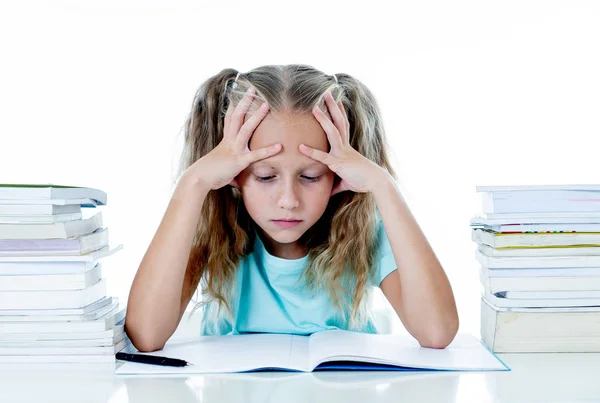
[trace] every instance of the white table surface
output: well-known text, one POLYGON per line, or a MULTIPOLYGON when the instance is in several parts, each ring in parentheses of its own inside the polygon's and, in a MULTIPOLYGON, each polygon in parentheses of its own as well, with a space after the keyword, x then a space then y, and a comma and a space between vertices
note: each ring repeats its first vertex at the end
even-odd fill
POLYGON ((593 354, 573 353, 569 354, 497 354, 512 370, 499 372, 449 372, 333 371, 309 373, 265 372, 163 378, 119 377, 114 375, 114 364, 62 364, 58 365, 34 364, 0 364, 0 402, 111 402, 180 402, 344 402, 587 402, 600 402, 600 353, 593 354))

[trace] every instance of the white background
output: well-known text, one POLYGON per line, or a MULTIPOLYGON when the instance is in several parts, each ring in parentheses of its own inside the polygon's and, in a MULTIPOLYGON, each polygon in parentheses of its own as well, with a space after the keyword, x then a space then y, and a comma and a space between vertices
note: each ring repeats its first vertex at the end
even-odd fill
POLYGON ((479 286, 468 221, 480 207, 475 185, 599 183, 598 150, 600 131, 600 1, 471 1, 323 2, 227 1, 223 2, 55 0, 0 2, 0 183, 49 183, 93 187, 107 191, 109 202, 102 210, 113 244, 124 243, 124 249, 104 263, 110 293, 126 300, 132 279, 166 209, 173 187, 183 124, 199 84, 225 67, 245 72, 263 64, 305 63, 328 74, 347 73, 361 80, 375 93, 381 109, 404 196, 450 278, 458 305, 462 332, 479 333, 479 286))

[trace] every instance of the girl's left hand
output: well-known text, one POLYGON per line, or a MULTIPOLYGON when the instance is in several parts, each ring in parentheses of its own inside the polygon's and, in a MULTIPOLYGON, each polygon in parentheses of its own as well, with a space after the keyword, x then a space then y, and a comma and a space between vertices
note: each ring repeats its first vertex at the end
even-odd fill
POLYGON ((386 175, 387 171, 355 150, 349 143, 349 122, 341 101, 336 104, 331 94, 328 90, 324 97, 329 112, 334 121, 333 123, 317 105, 313 109, 313 113, 326 133, 331 149, 328 153, 300 144, 299 149, 302 154, 325 164, 336 174, 340 177, 340 181, 332 189, 331 196, 337 193, 348 190, 356 192, 370 192, 382 176, 386 175))

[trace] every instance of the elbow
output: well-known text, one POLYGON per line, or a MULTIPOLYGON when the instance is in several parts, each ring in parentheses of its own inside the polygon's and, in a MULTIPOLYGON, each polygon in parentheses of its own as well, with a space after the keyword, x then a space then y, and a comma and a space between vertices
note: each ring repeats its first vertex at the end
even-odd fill
POLYGON ((132 326, 128 326, 127 321, 125 324, 125 331, 133 346, 140 352, 151 352, 163 349, 166 341, 159 340, 151 334, 151 333, 132 326))
POLYGON ((418 340, 421 347, 431 348, 438 349, 443 349, 447 347, 454 339, 458 331, 459 325, 459 321, 457 316, 446 322, 444 326, 438 329, 433 329, 428 332, 427 336, 422 338, 418 340))
POLYGON ((444 349, 450 344, 454 337, 451 338, 447 337, 441 337, 433 338, 434 337, 423 340, 419 340, 419 342, 420 346, 425 348, 440 349, 444 349))
POLYGON ((137 340, 135 343, 132 339, 132 342, 133 346, 140 352, 151 352, 161 350, 164 348, 164 343, 158 343, 152 340, 148 340, 142 339, 141 340, 137 340))

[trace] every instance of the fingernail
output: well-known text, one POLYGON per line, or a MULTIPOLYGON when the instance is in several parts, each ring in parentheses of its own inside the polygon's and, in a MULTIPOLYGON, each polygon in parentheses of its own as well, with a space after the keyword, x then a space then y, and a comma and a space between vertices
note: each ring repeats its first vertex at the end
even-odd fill
POLYGON ((266 102, 261 105, 261 110, 263 110, 263 111, 267 109, 268 107, 267 103, 266 102))

